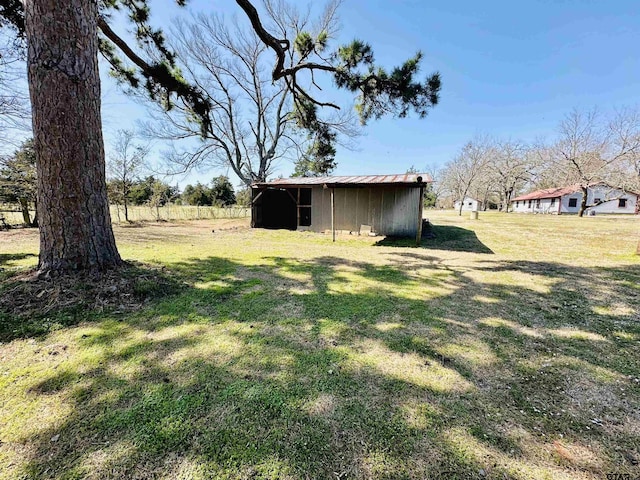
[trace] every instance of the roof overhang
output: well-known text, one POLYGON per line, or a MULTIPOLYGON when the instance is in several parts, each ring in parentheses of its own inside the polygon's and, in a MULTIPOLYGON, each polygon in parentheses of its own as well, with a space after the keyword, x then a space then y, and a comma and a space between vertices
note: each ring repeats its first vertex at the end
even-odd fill
POLYGON ((402 174, 398 175, 381 175, 359 176, 345 176, 311 177, 287 178, 278 179, 268 182, 256 182, 250 186, 257 189, 272 188, 303 188, 316 187, 320 186, 326 188, 371 188, 389 186, 396 186, 412 188, 422 187, 433 182, 432 178, 427 174, 402 174))

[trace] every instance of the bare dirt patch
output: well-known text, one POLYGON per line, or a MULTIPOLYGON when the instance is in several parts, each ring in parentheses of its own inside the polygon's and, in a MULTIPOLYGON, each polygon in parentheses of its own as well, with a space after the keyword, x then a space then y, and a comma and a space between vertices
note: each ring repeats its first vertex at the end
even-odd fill
POLYGON ((26 242, 37 240, 38 234, 38 228, 17 228, 8 230, 0 231, 0 245, 6 244, 15 245, 26 242))

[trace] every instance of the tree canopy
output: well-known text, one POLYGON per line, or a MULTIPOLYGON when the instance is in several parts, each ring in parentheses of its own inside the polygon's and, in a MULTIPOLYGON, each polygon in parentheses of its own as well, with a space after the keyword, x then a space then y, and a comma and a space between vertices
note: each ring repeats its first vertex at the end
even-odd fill
MULTIPOLYGON (((282 9, 294 8, 281 2, 266 1, 266 12, 278 29, 276 36, 268 32, 257 9, 249 0, 235 0, 239 7, 243 10, 261 41, 275 53, 275 65, 272 72, 273 81, 283 80, 293 95, 299 124, 315 133, 323 122, 318 118, 317 107, 339 108, 335 103, 316 100, 313 92, 300 81, 303 73, 326 72, 331 75, 337 87, 355 93, 357 97, 356 108, 362 123, 389 114, 402 118, 413 111, 422 118, 427 115, 429 109, 438 103, 441 86, 440 73, 428 74, 423 82, 417 78, 423 56, 420 51, 389 71, 376 63, 373 48, 368 42, 358 39, 327 52, 329 33, 326 29, 316 32, 299 29, 293 42, 287 38, 288 28, 282 21, 282 9)), ((168 44, 164 30, 151 26, 151 8, 149 0, 100 0, 99 11, 100 51, 110 64, 114 74, 135 89, 144 88, 151 99, 163 102, 168 110, 177 99, 188 106, 200 123, 203 133, 209 127, 211 111, 217 107, 198 86, 186 81, 177 63, 177 55, 168 44), (115 10, 126 14, 133 28, 135 46, 129 43, 115 32, 109 23, 115 10)), ((24 36, 24 14, 20 0, 8 0, 0 10, 2 22, 13 26, 20 36, 24 36)), ((335 1, 328 6, 327 11, 335 10, 340 3, 335 1)), ((177 6, 185 6, 188 0, 176 0, 177 6)))
POLYGON ((330 174, 337 166, 335 158, 336 153, 336 149, 334 145, 336 133, 330 131, 327 127, 324 133, 317 135, 311 135, 311 143, 306 150, 295 163, 294 177, 325 176, 330 174))
POLYGON ((189 205, 206 206, 227 206, 236 204, 236 197, 234 189, 227 176, 218 176, 213 179, 210 187, 197 182, 196 185, 187 185, 184 190, 181 196, 183 202, 189 205))

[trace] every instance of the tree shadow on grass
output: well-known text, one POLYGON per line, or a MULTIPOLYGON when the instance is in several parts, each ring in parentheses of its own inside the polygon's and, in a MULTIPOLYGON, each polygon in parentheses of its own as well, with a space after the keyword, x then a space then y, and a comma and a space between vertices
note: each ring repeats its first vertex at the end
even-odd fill
MULTIPOLYGON (((494 254, 492 250, 479 240, 474 231, 454 226, 443 226, 433 225, 431 229, 434 236, 433 238, 422 238, 420 247, 435 250, 444 250, 488 254, 494 254)), ((417 247, 415 239, 409 238, 387 237, 375 243, 378 246, 405 247, 417 247)))
POLYGON ((0 253, 0 270, 5 267, 10 263, 15 261, 33 257, 37 258, 38 255, 30 253, 14 253, 10 254, 0 253))
POLYGON ((252 266, 220 258, 194 259, 172 265, 169 270, 191 286, 155 300, 137 312, 104 316, 68 332, 70 348, 34 345, 29 362, 54 362, 52 373, 32 381, 25 375, 17 388, 46 410, 28 421, 30 429, 11 416, 7 426, 10 445, 30 445, 27 464, 17 473, 37 478, 125 478, 148 477, 231 478, 570 478, 576 471, 595 478, 608 471, 633 472, 637 439, 639 389, 629 377, 640 378, 637 314, 612 305, 612 297, 632 308, 639 302, 630 283, 638 272, 634 267, 606 271, 535 262, 487 262, 484 280, 475 279, 418 251, 389 253, 383 265, 334 257, 300 260, 271 256, 252 266), (66 408, 63 416, 46 417, 52 397, 66 408), (406 262, 422 265, 421 270, 407 271, 406 262))

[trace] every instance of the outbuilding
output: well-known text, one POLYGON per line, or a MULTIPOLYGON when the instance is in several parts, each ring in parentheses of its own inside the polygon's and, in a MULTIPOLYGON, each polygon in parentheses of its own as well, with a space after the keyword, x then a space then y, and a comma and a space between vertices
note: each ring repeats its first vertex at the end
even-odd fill
POLYGON ((372 233, 389 236, 415 236, 418 240, 422 233, 422 213, 424 189, 433 180, 426 174, 402 174, 396 175, 340 176, 285 178, 252 184, 252 227, 327 232, 340 233, 372 233))
MULTIPOLYGON (((480 202, 474 198, 468 197, 464 197, 464 200, 462 200, 462 211, 478 211, 479 209, 480 202)), ((454 209, 459 212, 461 205, 461 200, 456 200, 454 204, 454 209)))

